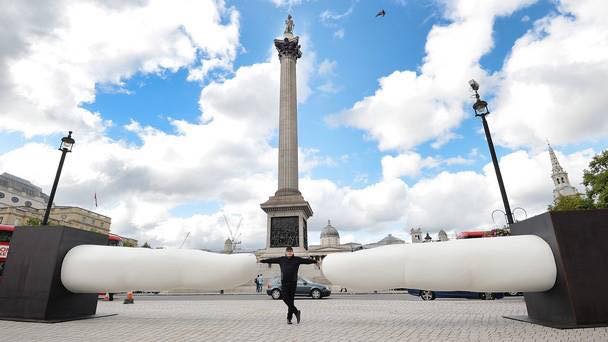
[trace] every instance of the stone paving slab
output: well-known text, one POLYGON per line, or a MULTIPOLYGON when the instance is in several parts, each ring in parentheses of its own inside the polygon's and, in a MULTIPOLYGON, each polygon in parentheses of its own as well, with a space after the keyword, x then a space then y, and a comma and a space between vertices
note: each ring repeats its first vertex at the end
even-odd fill
POLYGON ((341 299, 297 300, 296 305, 303 311, 303 322, 299 325, 287 325, 285 321, 286 309, 281 301, 264 300, 196 301, 154 301, 136 300, 135 305, 125 305, 120 302, 99 302, 98 314, 117 313, 117 316, 53 324, 28 323, 0 321, 0 329, 3 340, 10 341, 352 341, 608 341, 608 328, 560 330, 504 319, 501 315, 522 315, 526 313, 525 305, 522 299, 509 299, 493 301, 445 301, 355 300, 341 299))

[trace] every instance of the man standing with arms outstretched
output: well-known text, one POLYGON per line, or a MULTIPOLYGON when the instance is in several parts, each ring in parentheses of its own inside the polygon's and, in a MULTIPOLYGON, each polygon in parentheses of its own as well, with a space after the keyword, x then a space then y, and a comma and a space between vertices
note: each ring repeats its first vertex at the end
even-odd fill
POLYGON ((287 319, 287 324, 292 324, 292 318, 295 313, 297 323, 300 323, 301 315, 301 311, 296 308, 294 304, 294 298, 297 286, 298 272, 300 264, 313 264, 318 262, 316 260, 304 258, 294 256, 292 247, 287 247, 286 249, 285 256, 265 259, 260 261, 261 263, 272 264, 279 264, 281 271, 281 296, 288 308, 287 319))

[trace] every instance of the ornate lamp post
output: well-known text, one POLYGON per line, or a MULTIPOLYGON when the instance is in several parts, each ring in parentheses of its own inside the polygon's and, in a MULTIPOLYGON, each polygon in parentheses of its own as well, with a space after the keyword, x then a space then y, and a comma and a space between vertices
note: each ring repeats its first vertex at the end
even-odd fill
POLYGON ((503 203, 505 208, 506 217, 509 225, 514 223, 512 212, 508 200, 501 173, 492 140, 490 133, 488 124, 485 117, 486 115, 490 114, 486 101, 481 100, 478 93, 479 85, 475 80, 470 80, 469 84, 475 93, 476 101, 473 106, 476 117, 481 117, 486 137, 493 163, 499 186, 503 203))
POLYGON ((71 136, 73 131, 69 131, 68 137, 62 137, 61 143, 59 149, 62 153, 57 171, 54 182, 45 213, 42 223, 42 225, 48 225, 48 221, 52 205, 60 176, 63 166, 66 154, 72 151, 72 148, 75 141, 71 136))

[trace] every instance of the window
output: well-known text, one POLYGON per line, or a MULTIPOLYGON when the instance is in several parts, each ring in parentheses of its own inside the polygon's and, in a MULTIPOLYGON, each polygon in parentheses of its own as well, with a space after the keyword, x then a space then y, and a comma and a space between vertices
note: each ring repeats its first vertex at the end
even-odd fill
POLYGON ((5 198, 5 194, 2 192, 0 192, 0 199, 5 198))
POLYGON ((11 200, 13 203, 17 203, 19 202, 19 198, 18 198, 14 196, 11 198, 11 200))
POLYGON ((6 231, 0 231, 0 242, 10 242, 11 236, 12 236, 12 232, 6 231))
POLYGON ((3 217, 0 216, 0 225, 3 221, 3 217))
POLYGON ((31 207, 32 206, 32 202, 30 201, 25 201, 25 206, 27 207, 31 207))

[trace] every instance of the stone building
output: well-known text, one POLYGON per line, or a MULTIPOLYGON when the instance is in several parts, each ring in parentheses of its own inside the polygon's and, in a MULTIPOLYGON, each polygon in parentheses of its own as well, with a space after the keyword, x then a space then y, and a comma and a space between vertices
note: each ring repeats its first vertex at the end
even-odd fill
POLYGON ((26 207, 30 207, 38 209, 42 209, 46 208, 49 198, 49 196, 43 193, 41 188, 32 184, 30 181, 23 179, 5 172, 0 175, 0 207, 22 206, 26 207))
MULTIPOLYGON (((49 223, 105 234, 109 234, 111 222, 111 218, 88 210, 77 207, 63 206, 53 206, 49 218, 49 223)), ((19 225, 26 225, 28 220, 32 219, 42 221, 46 209, 37 209, 33 207, 21 206, 13 206, 0 208, 0 223, 3 224, 18 226, 19 225)))
POLYGON ((377 242, 363 245, 364 250, 365 249, 369 249, 388 245, 399 244, 405 244, 405 241, 392 235, 393 234, 388 234, 388 235, 379 241, 377 242))
POLYGON ((330 220, 328 220, 328 224, 327 225, 322 231, 320 237, 321 246, 324 247, 335 247, 340 245, 340 237, 338 232, 331 224, 330 220))
POLYGON ((329 254, 343 252, 351 252, 355 250, 361 249, 361 244, 354 243, 342 244, 340 242, 340 238, 338 230, 334 227, 328 219, 328 224, 322 230, 320 236, 320 245, 313 245, 309 246, 308 255, 318 260, 321 260, 329 254))
POLYGON ((223 252, 225 254, 231 254, 234 252, 232 240, 228 238, 225 240, 223 252))
POLYGON ((548 148, 552 166, 552 172, 551 177, 554 183, 555 187, 553 193, 554 199, 565 196, 576 196, 580 194, 575 187, 571 186, 569 181, 568 174, 561 166, 559 162, 555 153, 550 144, 549 143, 548 148))
POLYGON ((410 231, 411 238, 411 242, 414 243, 421 243, 422 241, 422 232, 421 228, 417 228, 417 229, 412 228, 410 231))

